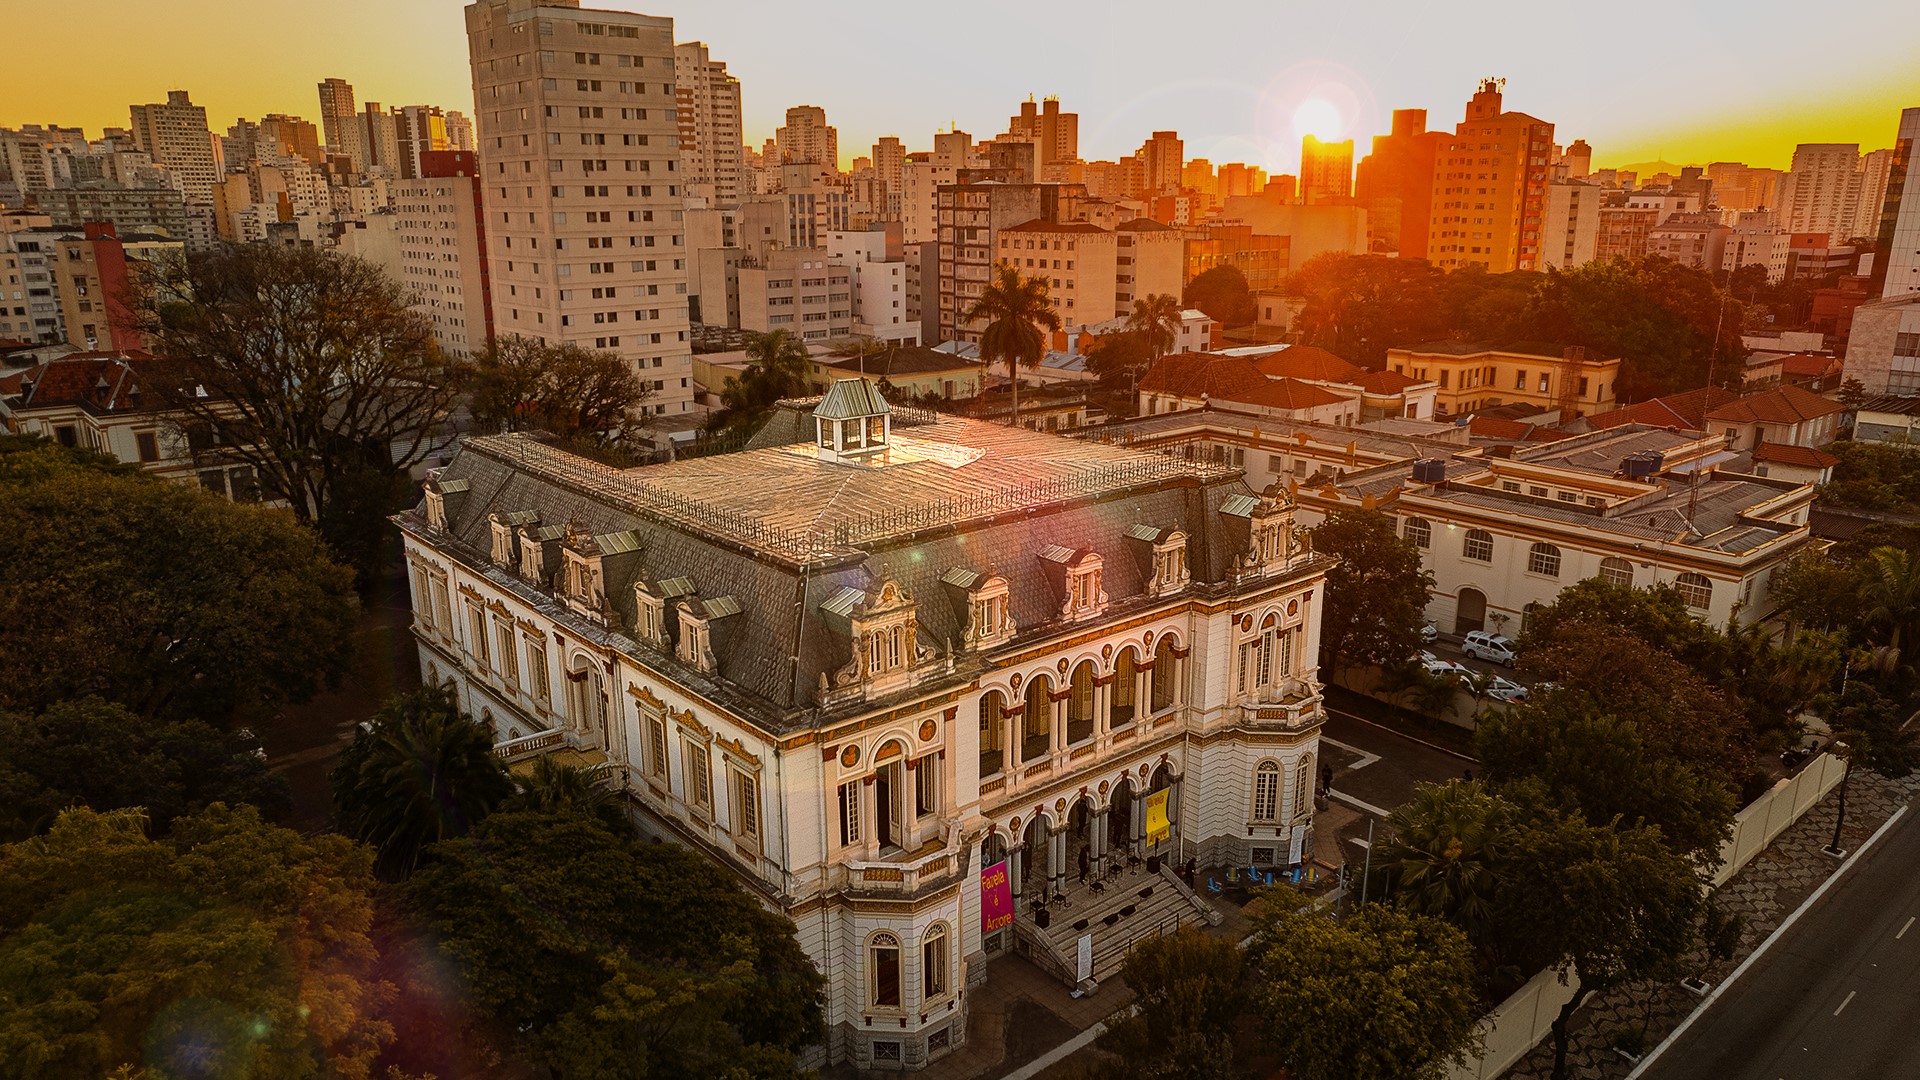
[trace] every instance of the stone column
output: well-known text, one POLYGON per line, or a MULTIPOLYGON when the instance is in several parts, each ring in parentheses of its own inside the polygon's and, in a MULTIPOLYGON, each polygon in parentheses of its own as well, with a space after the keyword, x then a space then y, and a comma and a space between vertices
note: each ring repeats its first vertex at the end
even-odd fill
POLYGON ((1170 825, 1170 850, 1174 853, 1173 857, 1178 859, 1183 849, 1186 839, 1184 831, 1184 818, 1182 806, 1182 799, 1184 788, 1184 772, 1172 779, 1169 789, 1168 806, 1170 825))
POLYGON ((1064 892, 1067 878, 1066 863, 1066 844, 1067 834, 1064 828, 1049 831, 1049 869, 1051 876, 1051 891, 1057 894, 1064 892))
POLYGON ((1103 875, 1106 869, 1109 845, 1110 807, 1103 807, 1094 813, 1090 836, 1092 852, 1092 873, 1096 879, 1103 875))

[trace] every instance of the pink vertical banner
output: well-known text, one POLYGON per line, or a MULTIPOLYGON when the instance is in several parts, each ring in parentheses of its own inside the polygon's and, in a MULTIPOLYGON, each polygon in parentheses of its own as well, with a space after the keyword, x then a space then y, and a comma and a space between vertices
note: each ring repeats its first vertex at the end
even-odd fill
POLYGON ((1008 928, 1014 920, 1015 914, 1007 860, 1003 860, 985 868, 981 871, 981 922, 983 934, 990 934, 1008 928))

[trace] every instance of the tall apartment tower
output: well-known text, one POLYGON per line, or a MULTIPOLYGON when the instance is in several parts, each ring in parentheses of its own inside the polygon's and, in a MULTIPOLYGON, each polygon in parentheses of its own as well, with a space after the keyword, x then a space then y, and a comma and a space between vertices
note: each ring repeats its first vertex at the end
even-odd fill
POLYGON ((876 178, 887 193, 895 194, 903 192, 905 155, 904 146, 901 140, 894 136, 883 136, 872 146, 872 159, 876 178))
POLYGON ((1143 167, 1142 190, 1140 194, 1148 196, 1178 193, 1184 162, 1184 144, 1176 131, 1156 131, 1143 145, 1137 156, 1143 167))
POLYGON ((1402 258, 1427 258, 1435 160, 1440 146, 1449 139, 1445 133, 1427 131, 1427 112, 1423 109, 1394 109, 1389 134, 1373 137, 1372 152, 1358 163, 1353 192, 1356 204, 1367 210, 1369 232, 1376 250, 1394 250, 1402 258))
POLYGON ((827 124, 824 109, 816 106, 804 105, 786 109, 786 124, 776 130, 776 141, 783 164, 811 163, 825 164, 837 171, 839 167, 837 140, 837 130, 827 124))
POLYGON ((329 78, 318 84, 318 90, 323 138, 328 149, 332 153, 349 157, 355 169, 362 169, 368 164, 363 124, 356 110, 354 89, 351 84, 340 78, 329 78))
POLYGON ((493 332, 493 312, 488 280, 488 237, 476 155, 470 151, 428 150, 420 155, 420 177, 395 181, 392 186, 398 248, 399 278, 414 296, 414 306, 433 322, 435 338, 446 353, 464 360, 483 350, 493 332))
POLYGON ((1436 266, 1449 270, 1477 264, 1492 273, 1540 269, 1543 220, 1551 170, 1553 125, 1523 113, 1503 110, 1502 79, 1482 80, 1453 136, 1445 140, 1436 152, 1428 257, 1436 266))
POLYGON ((1835 243, 1877 232, 1892 152, 1879 152, 1862 157, 1858 144, 1801 144, 1796 147, 1790 171, 1781 178, 1779 190, 1779 224, 1789 232, 1824 233, 1835 243))
POLYGON ((1050 96, 1037 104, 1030 98, 1020 106, 1020 113, 1009 120, 1009 133, 1033 142, 1036 148, 1036 170, 1043 170, 1053 162, 1075 160, 1078 156, 1078 114, 1061 112, 1057 98, 1050 96))
POLYGON ((458 111, 446 111, 444 118, 448 150, 473 152, 477 149, 473 122, 471 118, 458 111))
POLYGON ((686 258, 671 18, 579 7, 576 0, 480 0, 465 9, 478 120, 495 331, 612 351, 632 362, 656 392, 649 405, 656 414, 687 413, 692 404, 686 258))
POLYGON ((710 60, 708 48, 699 41, 675 46, 675 74, 683 182, 692 188, 710 188, 715 207, 737 206, 743 194, 746 171, 742 124, 741 86, 738 79, 727 72, 725 63, 710 60))
POLYGON ((1324 204, 1352 196, 1354 141, 1324 142, 1316 136, 1309 134, 1303 137, 1300 179, 1300 202, 1308 204, 1324 204))
POLYGON ((363 137, 368 159, 359 165, 364 169, 378 167, 386 170, 390 179, 401 178, 398 115, 387 111, 379 102, 368 101, 363 106, 363 137))
POLYGON ((1874 271, 1876 276, 1884 275, 1878 291, 1885 298, 1920 294, 1920 174, 1920 160, 1916 160, 1916 151, 1920 149, 1920 107, 1903 109, 1889 168, 1880 224, 1875 234, 1878 240, 1874 271))
POLYGON ((421 161, 423 154, 451 149, 447 134, 444 112, 439 106, 414 105, 401 107, 394 114, 399 171, 401 178, 413 179, 423 177, 421 161))
POLYGON ((220 169, 213 136, 208 126, 205 107, 192 104, 188 90, 171 90, 165 103, 130 105, 131 126, 136 148, 150 155, 154 163, 180 178, 187 202, 198 205, 211 205, 213 188, 220 178, 220 169))

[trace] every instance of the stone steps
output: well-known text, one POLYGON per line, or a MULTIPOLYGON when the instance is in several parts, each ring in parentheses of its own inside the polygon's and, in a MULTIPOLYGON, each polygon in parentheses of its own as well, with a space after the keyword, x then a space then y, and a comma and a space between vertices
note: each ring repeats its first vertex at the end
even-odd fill
POLYGON ((1077 970, 1077 943, 1082 934, 1093 933, 1093 977, 1097 982, 1118 973, 1134 940, 1175 931, 1180 925, 1209 922, 1208 912, 1182 891, 1171 874, 1123 873, 1099 895, 1082 888, 1075 893, 1076 902, 1070 909, 1052 908, 1050 925, 1040 933, 1068 971, 1077 970))

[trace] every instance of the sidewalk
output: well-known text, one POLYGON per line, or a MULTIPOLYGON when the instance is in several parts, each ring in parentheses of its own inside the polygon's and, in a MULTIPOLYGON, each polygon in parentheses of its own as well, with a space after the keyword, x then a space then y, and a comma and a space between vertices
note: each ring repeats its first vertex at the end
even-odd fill
MULTIPOLYGON (((1820 850, 1831 839, 1838 798, 1837 791, 1812 808, 1720 889, 1719 903, 1744 919, 1744 928, 1732 960, 1710 965, 1705 978, 1717 985, 1771 933, 1781 921, 1838 869, 1840 862, 1820 850)), ((1653 1047, 1702 1004, 1701 998, 1673 983, 1629 987, 1589 998, 1573 1018, 1568 1053, 1569 1075, 1579 1080, 1614 1080, 1628 1076, 1634 1066, 1610 1048, 1616 1033, 1636 1023, 1645 1026, 1647 1047, 1653 1047)), ((1893 782, 1865 770, 1856 770, 1851 776, 1842 846, 1854 850, 1897 810, 1920 794, 1920 774, 1893 782)), ((1551 1074, 1553 1050, 1550 1036, 1503 1074, 1509 1080, 1546 1080, 1551 1074)))

